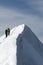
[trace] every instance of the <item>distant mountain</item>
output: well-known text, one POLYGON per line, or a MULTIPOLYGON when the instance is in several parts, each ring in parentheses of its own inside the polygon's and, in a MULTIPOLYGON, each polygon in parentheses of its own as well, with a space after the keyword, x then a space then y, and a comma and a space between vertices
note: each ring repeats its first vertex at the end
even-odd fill
POLYGON ((43 65, 43 45, 33 32, 31 30, 29 27, 23 24, 21 25, 20 25, 16 27, 14 27, 11 31, 10 35, 6 38, 4 34, 1 38, 0 36, 0 65, 43 65))

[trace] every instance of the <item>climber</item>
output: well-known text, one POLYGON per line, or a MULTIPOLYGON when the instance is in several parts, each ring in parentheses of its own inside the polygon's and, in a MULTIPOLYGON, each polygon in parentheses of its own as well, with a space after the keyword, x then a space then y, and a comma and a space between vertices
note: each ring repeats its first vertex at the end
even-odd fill
POLYGON ((7 35, 10 35, 10 28, 8 28, 7 31, 7 35))
POLYGON ((5 31, 6 38, 9 34, 10 36, 10 28, 7 28, 5 31))
POLYGON ((7 38, 7 28, 5 31, 6 36, 7 38))

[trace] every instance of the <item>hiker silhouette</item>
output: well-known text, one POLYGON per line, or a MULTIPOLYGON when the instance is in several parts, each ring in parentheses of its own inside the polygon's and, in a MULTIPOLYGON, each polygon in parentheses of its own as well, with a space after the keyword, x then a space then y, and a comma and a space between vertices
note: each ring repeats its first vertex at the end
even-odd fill
POLYGON ((9 34, 10 36, 10 28, 7 28, 5 31, 6 38, 9 34))

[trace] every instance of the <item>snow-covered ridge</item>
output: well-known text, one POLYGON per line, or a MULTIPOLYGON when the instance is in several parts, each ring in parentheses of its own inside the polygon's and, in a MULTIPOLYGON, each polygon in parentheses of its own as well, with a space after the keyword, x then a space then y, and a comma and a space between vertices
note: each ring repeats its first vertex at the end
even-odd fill
POLYGON ((16 35, 16 37, 23 32, 25 25, 23 24, 21 25, 20 25, 16 27, 11 30, 11 34, 14 34, 15 37, 16 35))
POLYGON ((20 25, 16 27, 14 27, 11 31, 10 35, 6 38, 5 35, 1 36, 0 39, 0 65, 17 65, 17 60, 16 56, 17 50, 16 39, 19 35, 20 34, 23 32, 25 25, 23 24, 21 25, 20 25))
MULTIPOLYGON (((13 34, 14 38, 16 36, 17 39, 17 36, 23 32, 25 25, 26 24, 21 24, 23 25, 20 25, 16 27, 15 27, 11 30, 10 35, 11 37, 13 34)), ((0 45, 4 40, 5 38, 6 40, 5 35, 4 35, 0 37, 0 45)))
POLYGON ((6 38, 5 35, 1 36, 0 39, 0 65, 43 65, 43 45, 33 32, 31 30, 29 27, 23 24, 21 25, 20 25, 16 27, 14 27, 11 31, 10 35, 6 38))

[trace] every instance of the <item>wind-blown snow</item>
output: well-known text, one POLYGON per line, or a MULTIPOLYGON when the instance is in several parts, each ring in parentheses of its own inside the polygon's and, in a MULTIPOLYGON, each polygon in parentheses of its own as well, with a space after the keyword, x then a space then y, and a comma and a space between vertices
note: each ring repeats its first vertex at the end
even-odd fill
POLYGON ((4 34, 1 38, 0 36, 0 65, 43 65, 43 45, 34 34, 30 29, 30 27, 29 29, 26 25, 22 24, 23 25, 20 25, 12 29, 10 35, 6 38, 4 34))

